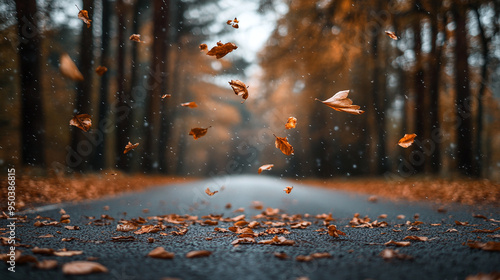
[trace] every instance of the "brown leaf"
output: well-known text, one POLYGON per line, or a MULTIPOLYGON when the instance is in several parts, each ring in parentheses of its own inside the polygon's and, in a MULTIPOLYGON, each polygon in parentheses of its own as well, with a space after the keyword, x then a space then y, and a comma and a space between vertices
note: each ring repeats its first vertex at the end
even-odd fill
POLYGON ((102 66, 98 66, 95 71, 99 76, 101 76, 105 73, 106 73, 108 69, 106 68, 108 67, 102 66))
POLYGON ((30 250, 35 254, 48 255, 53 255, 54 253, 54 249, 50 248, 42 248, 36 247, 30 250))
POLYGON ((274 236, 272 239, 264 240, 259 241, 258 244, 265 244, 278 245, 291 246, 295 244, 295 241, 286 239, 285 237, 281 236, 274 236))
POLYGON ((395 40, 399 40, 398 36, 393 32, 391 31, 385 31, 385 35, 386 33, 391 39, 395 40))
POLYGON ((216 191, 211 192, 209 188, 207 187, 205 191, 205 192, 207 195, 212 196, 216 193, 218 193, 218 191, 214 190, 216 191))
POLYGON ((188 102, 184 103, 180 103, 182 104, 180 105, 184 107, 195 108, 199 106, 194 102, 188 102))
POLYGON ((494 233, 496 231, 500 230, 500 227, 498 227, 492 230, 482 229, 476 229, 471 232, 475 233, 494 233))
POLYGON ((406 134, 398 141, 398 145, 399 145, 404 148, 407 148, 413 144, 414 140, 417 135, 415 134, 406 134))
POLYGON ((384 249, 380 254, 381 257, 385 260, 389 260, 394 258, 404 260, 409 260, 414 258, 410 256, 400 253, 396 250, 388 249, 384 249))
POLYGON ((487 251, 500 251, 500 242, 490 241, 485 243, 481 242, 478 242, 468 241, 466 245, 470 247, 471 248, 477 249, 481 249, 487 251))
POLYGON ((211 251, 203 250, 198 250, 194 251, 191 251, 186 254, 186 258, 191 258, 206 257, 210 256, 212 253, 211 251))
POLYGON ((118 224, 116 230, 121 232, 125 232, 132 231, 137 229, 137 225, 136 225, 132 223, 129 223, 125 224, 118 224))
POLYGON ((168 259, 173 259, 175 255, 176 254, 167 251, 162 247, 158 247, 149 252, 147 256, 152 257, 150 258, 168 259))
POLYGON ((285 128, 288 129, 294 128, 296 127, 297 119, 294 117, 289 117, 287 123, 285 124, 285 128))
POLYGON ((487 274, 485 273, 479 273, 475 275, 470 275, 465 278, 465 280, 496 280, 500 279, 500 272, 492 272, 487 274))
POLYGON ((457 225, 464 226, 468 226, 469 224, 469 222, 462 222, 455 220, 455 224, 457 225))
POLYGON ((239 25, 238 24, 239 22, 236 17, 234 20, 229 20, 226 22, 228 25, 232 25, 232 27, 237 29, 238 27, 239 29, 239 25))
POLYGON ((241 103, 245 103, 244 102, 248 97, 249 95, 248 90, 248 86, 247 86, 242 82, 239 80, 230 80, 232 81, 228 82, 232 88, 235 94, 239 96, 240 95, 242 95, 243 100, 244 99, 241 103))
POLYGON ((131 142, 127 142, 129 143, 126 145, 124 150, 123 153, 124 154, 128 153, 130 150, 134 149, 139 146, 139 143, 132 144, 131 142))
POLYGON ((327 252, 324 252, 320 253, 314 253, 310 255, 312 257, 316 259, 321 258, 330 258, 331 256, 331 254, 327 252))
POLYGON ((296 257, 296 261, 304 262, 308 262, 313 260, 313 257, 308 255, 307 256, 305 255, 300 255, 296 257))
POLYGON ((338 228, 334 225, 329 225, 328 228, 328 234, 333 237, 339 237, 339 235, 345 235, 343 236, 347 235, 343 232, 337 229, 338 228))
POLYGON ((402 239, 405 240, 410 240, 417 241, 421 241, 423 242, 428 241, 428 237, 422 236, 406 236, 406 237, 402 239))
POLYGON ((159 225, 143 225, 140 229, 134 232, 134 234, 155 233, 162 230, 161 226, 159 225))
POLYGON ((111 241, 116 242, 125 242, 134 241, 137 239, 133 236, 113 236, 115 237, 111 237, 111 241))
POLYGON ((400 247, 404 247, 409 246, 412 244, 408 241, 401 241, 399 242, 391 240, 385 243, 383 244, 387 246, 392 245, 394 245, 400 247))
POLYGON ((56 260, 52 260, 46 259, 47 260, 43 260, 36 263, 35 266, 36 268, 46 270, 50 270, 55 268, 58 266, 58 262, 56 260))
POLYGON ((340 111, 346 112, 352 114, 359 115, 365 112, 362 110, 360 110, 360 106, 356 105, 352 105, 353 101, 347 97, 349 93, 349 90, 343 90, 345 91, 340 91, 330 98, 324 101, 322 101, 316 98, 315 100, 319 101, 330 107, 335 110, 340 111))
POLYGON ((287 186, 284 190, 286 194, 290 194, 293 188, 293 186, 287 186))
POLYGON ((275 257, 276 257, 283 260, 288 259, 289 257, 286 253, 282 252, 276 252, 274 253, 273 253, 275 257))
POLYGON ((87 261, 72 261, 74 262, 65 263, 62 268, 63 274, 78 275, 84 275, 94 273, 107 273, 108 269, 99 263, 87 261))
POLYGON ((91 128, 92 124, 91 116, 87 114, 80 114, 75 116, 71 119, 69 124, 72 126, 75 126, 86 132, 91 128))
POLYGON ((276 148, 280 149, 285 155, 292 155, 294 152, 294 150, 292 146, 288 143, 287 138, 288 137, 277 137, 277 136, 273 134, 275 137, 276 138, 275 143, 276 148))
POLYGON ((239 238, 231 242, 232 245, 241 244, 250 244, 255 243, 255 239, 252 237, 242 237, 244 238, 239 238))
POLYGON ((207 55, 211 56, 215 56, 218 60, 234 50, 238 48, 235 44, 230 42, 223 44, 219 41, 217 44, 217 46, 213 47, 209 52, 208 50, 207 55))
POLYGON ((80 230, 80 227, 78 226, 65 226, 65 229, 70 230, 80 230))
POLYGON ((51 238, 56 237, 52 234, 48 234, 44 235, 38 236, 38 238, 51 238))
POLYGON ((258 170, 258 174, 262 174, 260 173, 264 170, 271 170, 274 165, 272 164, 267 164, 260 166, 258 170))
POLYGON ((201 51, 205 51, 209 49, 208 48, 207 44, 200 44, 199 47, 201 51))
POLYGON ((140 37, 142 36, 139 34, 132 34, 129 38, 129 40, 141 43, 146 43, 143 41, 141 41, 140 37))
POLYGON ((61 257, 69 257, 77 255, 80 255, 84 252, 82 251, 68 251, 64 249, 63 250, 57 251, 53 253, 53 255, 61 257))
POLYGON ((80 10, 78 14, 78 18, 82 20, 87 26, 88 29, 91 25, 92 20, 89 19, 88 11, 86 10, 80 10))
POLYGON ((189 134, 190 135, 192 135, 195 140, 196 140, 206 135, 208 130, 211 126, 207 128, 192 128, 189 134))
POLYGON ((83 75, 81 73, 75 64, 66 52, 60 56, 60 64, 59 69, 61 73, 62 74, 66 77, 74 81, 83 81, 84 79, 83 75))
POLYGON ((170 98, 171 96, 171 94, 165 94, 161 96, 162 99, 166 98, 170 98))

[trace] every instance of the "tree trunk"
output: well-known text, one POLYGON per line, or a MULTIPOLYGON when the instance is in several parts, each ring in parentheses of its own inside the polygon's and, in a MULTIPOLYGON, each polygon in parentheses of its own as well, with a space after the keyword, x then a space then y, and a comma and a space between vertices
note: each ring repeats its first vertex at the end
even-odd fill
MULTIPOLYGON (((93 165, 94 170, 101 170, 106 167, 106 152, 105 146, 107 131, 108 116, 107 112, 109 108, 108 101, 109 73, 105 73, 101 78, 101 82, 99 94, 98 119, 98 133, 96 137, 96 148, 94 156, 93 165)), ((102 0, 102 19, 101 52, 100 66, 111 67, 109 46, 110 42, 111 13, 112 11, 110 0, 102 0)))
POLYGON ((126 90, 125 67, 125 63, 126 45, 129 43, 138 43, 136 42, 132 42, 126 38, 125 32, 126 28, 126 10, 123 0, 117 0, 118 34, 117 70, 117 86, 115 114, 116 129, 115 148, 115 159, 116 167, 124 171, 128 171, 129 156, 123 154, 123 150, 129 141, 129 126, 131 115, 131 108, 129 104, 130 97, 126 90))
POLYGON ((18 53, 19 53, 21 84, 21 114, 22 122, 21 129, 22 163, 23 165, 43 167, 45 165, 44 148, 44 133, 43 131, 44 119, 41 94, 42 95, 40 80, 40 61, 41 57, 40 48, 40 30, 38 29, 37 14, 37 4, 35 0, 16 0, 16 13, 17 19, 19 40, 18 53))
POLYGON ((158 161, 160 156, 158 147, 160 134, 161 121, 160 116, 162 115, 161 104, 162 89, 164 89, 166 78, 167 65, 166 61, 167 45, 168 15, 169 15, 168 4, 162 0, 154 0, 153 9, 153 29, 154 39, 152 49, 152 59, 150 67, 150 72, 149 93, 147 98, 145 119, 147 124, 145 134, 145 139, 144 160, 143 165, 144 171, 150 172, 158 170, 158 161))
POLYGON ((452 3, 452 12, 456 26, 455 31, 455 46, 454 50, 455 58, 455 83, 456 99, 455 103, 457 118, 457 122, 456 126, 457 132, 457 164, 460 173, 468 176, 477 175, 477 170, 475 170, 473 164, 472 139, 472 121, 471 94, 469 80, 468 55, 466 19, 466 6, 456 3, 452 3))

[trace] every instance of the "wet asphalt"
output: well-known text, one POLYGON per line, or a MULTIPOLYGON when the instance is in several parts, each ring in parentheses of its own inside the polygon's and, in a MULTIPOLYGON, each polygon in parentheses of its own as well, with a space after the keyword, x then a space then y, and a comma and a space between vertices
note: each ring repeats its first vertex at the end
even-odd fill
MULTIPOLYGON (((15 273, 7 271, 8 264, 0 264, 0 279, 121 279, 126 280, 174 278, 186 279, 293 279, 304 277, 311 279, 464 279, 468 276, 483 273, 500 272, 500 253, 470 248, 464 244, 470 240, 483 242, 500 240, 494 236, 500 233, 472 233, 474 229, 494 229, 500 226, 500 212, 498 207, 479 205, 475 206, 445 205, 446 212, 437 211, 442 205, 424 202, 391 201, 380 198, 375 202, 368 201, 369 196, 302 185, 282 179, 263 176, 229 176, 213 178, 197 182, 164 186, 141 192, 93 201, 44 206, 18 214, 28 216, 27 222, 16 222, 16 237, 20 239, 18 243, 32 247, 17 247, 26 255, 33 255, 39 260, 56 259, 60 265, 52 270, 39 270, 31 263, 16 266, 15 273), (261 201, 264 207, 279 208, 280 213, 310 215, 306 220, 314 223, 306 229, 294 229, 285 237, 296 242, 294 246, 282 246, 255 244, 234 246, 230 243, 237 238, 236 234, 214 232, 215 227, 227 228, 233 224, 220 222, 217 226, 190 225, 187 234, 180 236, 164 236, 154 233, 136 235, 131 232, 116 232, 117 220, 168 214, 193 215, 223 214, 225 218, 245 214, 247 221, 251 221, 253 216, 262 212, 251 207, 253 201, 261 201), (61 268, 63 263, 91 258, 108 268, 109 272, 79 276, 63 275, 61 268), (386 213, 389 226, 384 228, 353 228, 348 225, 355 212, 375 220, 380 215, 386 213), (81 230, 67 230, 62 226, 34 227, 35 216, 49 217, 59 221, 61 207, 71 216, 69 225, 77 225, 81 230), (337 239, 315 231, 325 226, 314 215, 331 212, 336 226, 347 234, 337 239), (82 250, 83 254, 70 257, 46 256, 32 253, 30 249, 35 246, 55 249, 82 250), (412 241, 409 247, 388 247, 383 244, 390 240, 401 241, 408 235, 426 236, 430 240, 426 242, 412 241), (386 248, 396 249, 401 253, 411 256, 412 260, 385 260, 378 254, 386 248), (154 259, 146 256, 148 252, 160 246, 175 254, 175 259, 154 259), (307 255, 319 252, 328 252, 333 257, 300 262, 295 259, 298 255, 307 255), (114 218, 109 225, 97 226, 89 223, 89 216, 99 217, 104 214, 114 218), (186 253, 193 250, 208 250, 213 253, 209 257, 190 259, 185 257, 186 253), (134 235, 137 240, 129 242, 112 242, 111 237, 119 235, 134 235), (406 221, 415 222, 414 214, 419 214, 419 231, 410 231, 406 221), (274 257, 274 252, 284 252, 291 258, 283 260, 274 257), (215 195, 209 196, 204 192, 208 186, 211 191, 220 190, 215 195), (283 190, 287 186, 294 186, 291 194, 285 194, 283 190), (454 221, 469 222, 467 226, 456 225, 454 221), (232 213, 236 209, 242 207, 246 210, 242 213, 232 213), (484 215, 489 219, 473 218, 474 214, 484 215), (38 238, 46 234, 54 234, 54 238, 38 238), (76 238, 69 242, 62 242, 61 238, 76 238), (224 207, 229 203, 233 206, 229 210, 224 207), (152 243, 147 243, 150 237, 156 240, 152 243), (397 215, 404 215, 405 219, 398 219, 397 215), (458 232, 445 232, 453 228, 458 232)), ((0 246, 0 253, 7 253, 8 246, 0 246)), ((0 225, 4 229, 8 220, 2 219, 0 225)), ((272 235, 255 238, 257 240, 270 239, 272 235)))

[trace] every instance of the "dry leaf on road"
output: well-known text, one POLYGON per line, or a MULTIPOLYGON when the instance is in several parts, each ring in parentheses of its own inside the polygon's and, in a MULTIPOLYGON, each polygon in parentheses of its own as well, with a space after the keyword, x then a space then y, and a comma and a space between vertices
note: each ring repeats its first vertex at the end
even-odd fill
POLYGON ((102 265, 98 263, 89 261, 72 261, 74 262, 65 263, 62 268, 62 270, 64 274, 76 275, 84 275, 94 273, 107 273, 108 269, 102 265))

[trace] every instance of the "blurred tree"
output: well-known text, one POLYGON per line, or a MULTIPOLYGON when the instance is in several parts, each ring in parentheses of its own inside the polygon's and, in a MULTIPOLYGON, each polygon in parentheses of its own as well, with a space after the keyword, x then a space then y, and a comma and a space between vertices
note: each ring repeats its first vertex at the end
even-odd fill
POLYGON ((42 167, 45 165, 44 148, 44 117, 42 103, 42 95, 40 69, 41 52, 40 51, 40 38, 41 32, 38 26, 37 11, 37 4, 35 0, 16 0, 16 12, 19 41, 18 47, 21 82, 21 112, 22 124, 21 131, 22 153, 22 164, 32 166, 38 166, 42 167))

